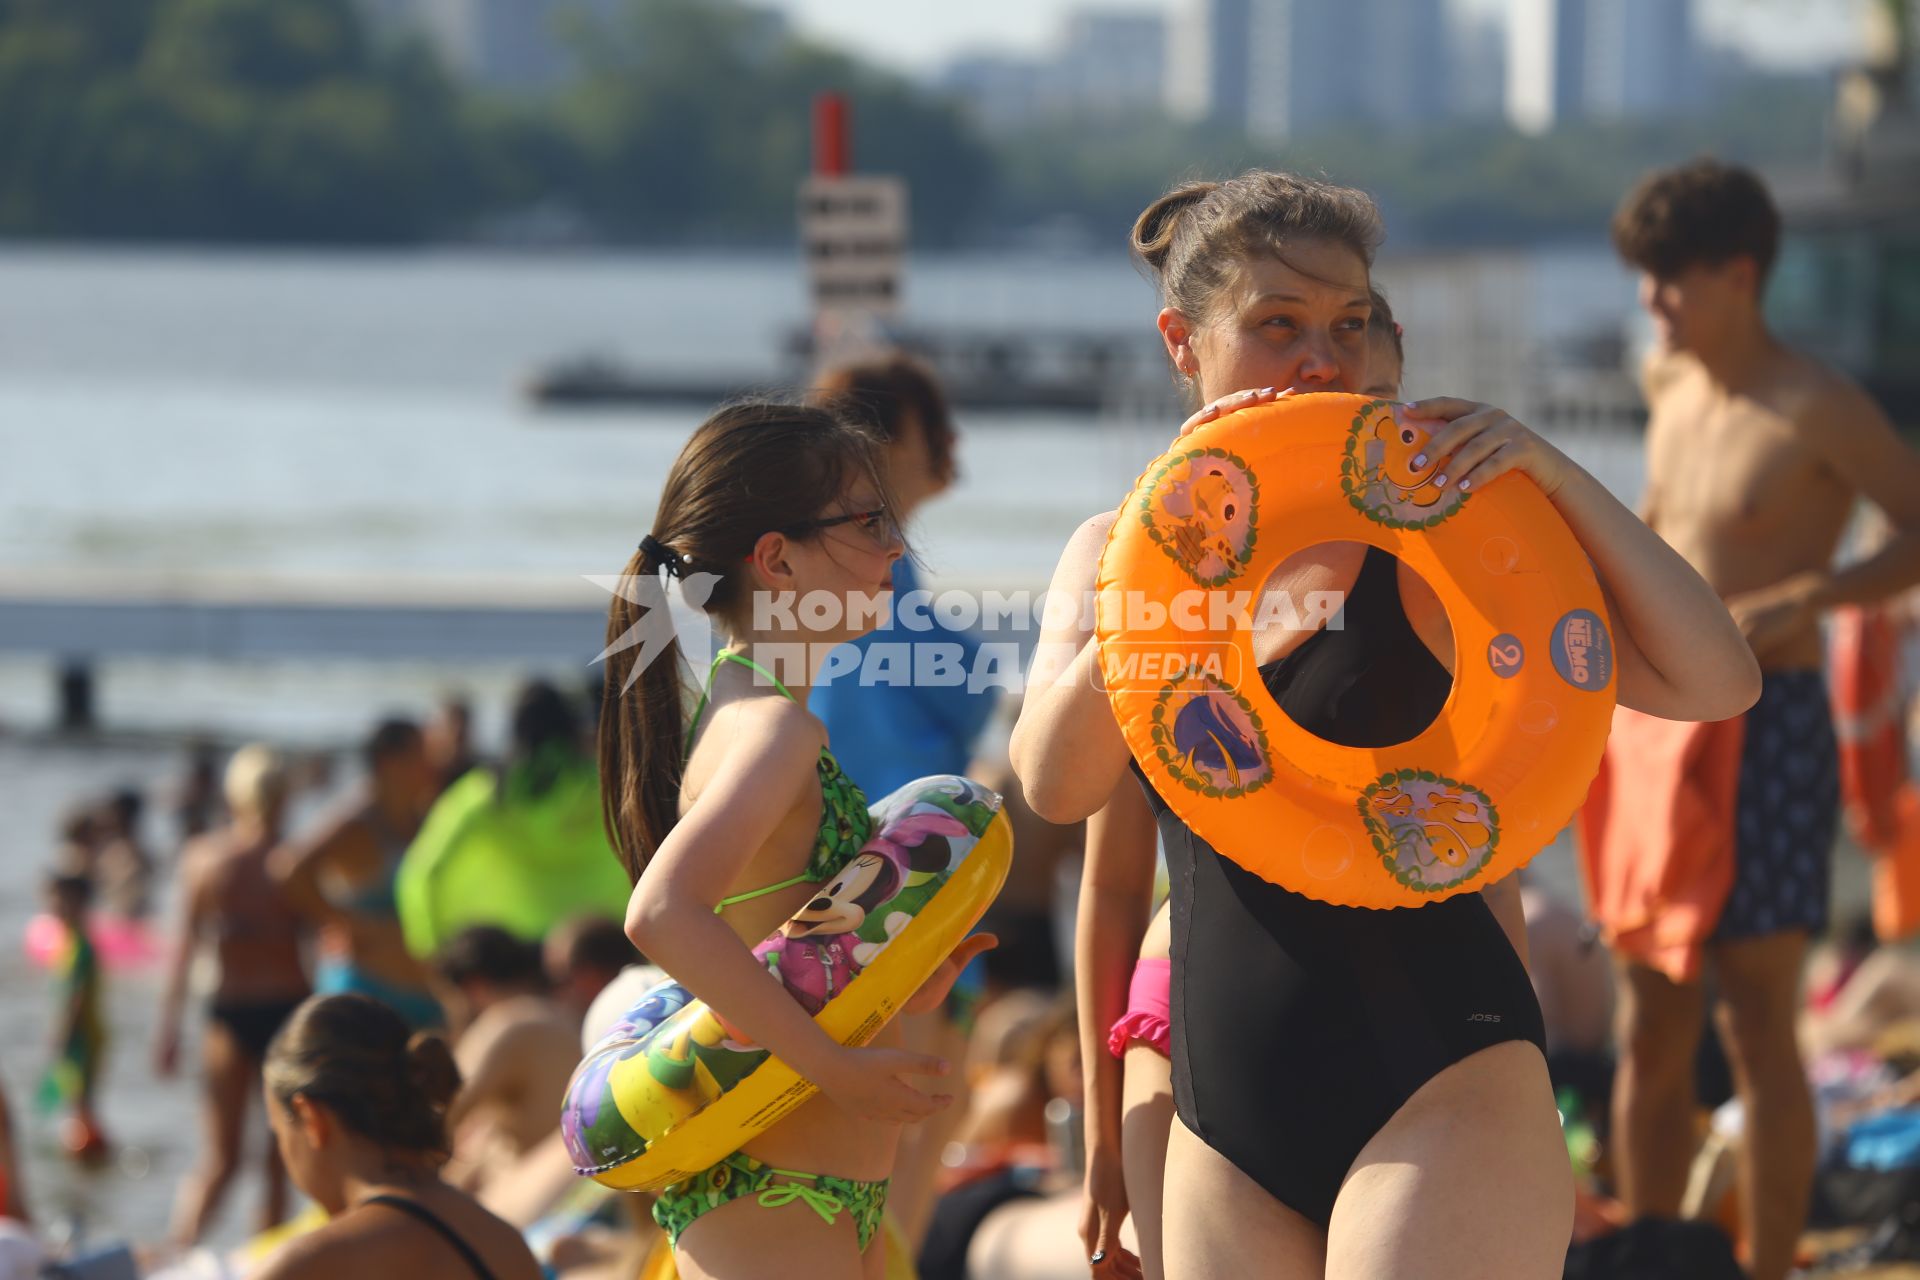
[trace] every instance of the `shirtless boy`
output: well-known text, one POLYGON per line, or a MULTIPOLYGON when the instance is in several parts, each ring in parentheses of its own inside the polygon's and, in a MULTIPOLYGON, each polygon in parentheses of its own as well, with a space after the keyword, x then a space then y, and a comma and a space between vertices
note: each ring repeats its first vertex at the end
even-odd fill
MULTIPOLYGON (((1644 374, 1650 410, 1644 518, 1722 595, 1749 640, 1766 678, 1761 699, 1746 716, 1737 797, 1734 881, 1706 952, 1718 975, 1718 1023, 1749 1122, 1740 1175, 1744 1252, 1754 1280, 1782 1280, 1803 1226, 1815 1156, 1814 1114, 1794 1034, 1799 980, 1808 938, 1825 927, 1837 801, 1835 748, 1822 667, 1821 615, 1837 605, 1881 600, 1920 581, 1920 456, 1904 445, 1876 404, 1845 377, 1781 343, 1768 331, 1760 303, 1779 237, 1779 217, 1763 184, 1746 170, 1704 159, 1643 178, 1614 215, 1613 239, 1623 258, 1641 272, 1641 298, 1660 340, 1644 374), (1841 570, 1831 563, 1858 498, 1880 506, 1898 532, 1876 555, 1841 570)), ((1704 1011, 1703 989, 1622 957, 1614 1123, 1621 1194, 1636 1215, 1677 1216, 1691 1153, 1692 1068, 1704 1011)))

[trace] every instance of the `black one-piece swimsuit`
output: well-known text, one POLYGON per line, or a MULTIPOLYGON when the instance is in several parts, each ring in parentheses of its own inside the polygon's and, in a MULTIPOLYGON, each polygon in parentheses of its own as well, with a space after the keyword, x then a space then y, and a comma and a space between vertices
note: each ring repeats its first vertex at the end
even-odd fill
MULTIPOLYGON (((1163 836, 1171 880, 1172 974, 1172 1072, 1177 1114, 1192 1131, 1287 1206, 1325 1228, 1342 1182, 1361 1149, 1420 1086, 1451 1064, 1493 1044, 1523 1039, 1545 1049, 1541 1012, 1524 968, 1480 894, 1468 893, 1416 909, 1376 910, 1329 905, 1280 888, 1223 857, 1186 827, 1149 786, 1145 788, 1163 836)), ((1307 731, 1338 744, 1372 748, 1412 739, 1433 719, 1447 698, 1451 677, 1415 634, 1399 604, 1394 558, 1370 548, 1336 629, 1325 629, 1261 673, 1281 708, 1307 731)))

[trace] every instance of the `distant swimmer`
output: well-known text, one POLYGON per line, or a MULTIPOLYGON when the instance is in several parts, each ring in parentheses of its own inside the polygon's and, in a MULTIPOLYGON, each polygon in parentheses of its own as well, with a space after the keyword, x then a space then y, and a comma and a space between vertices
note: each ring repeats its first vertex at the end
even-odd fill
POLYGON ((141 836, 141 825, 146 801, 141 791, 133 787, 120 787, 105 801, 100 810, 101 839, 97 876, 103 907, 108 913, 128 922, 145 920, 151 913, 155 862, 141 836))

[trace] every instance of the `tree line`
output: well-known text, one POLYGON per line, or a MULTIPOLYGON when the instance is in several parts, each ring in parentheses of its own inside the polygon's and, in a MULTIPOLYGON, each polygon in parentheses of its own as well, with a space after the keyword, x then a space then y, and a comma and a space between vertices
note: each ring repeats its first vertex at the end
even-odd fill
POLYGON ((1042 124, 1015 138, 984 139, 952 101, 842 53, 781 32, 739 0, 627 0, 614 22, 571 31, 577 72, 564 87, 536 98, 485 93, 450 76, 424 44, 370 30, 351 0, 0 0, 0 237, 384 244, 488 238, 544 210, 595 241, 625 244, 775 244, 792 240, 795 188, 809 161, 808 104, 817 91, 836 88, 852 100, 859 168, 903 174, 911 189, 915 242, 929 247, 988 241, 1060 221, 1118 245, 1134 213, 1175 178, 1266 164, 1301 168, 1365 187, 1383 199, 1399 240, 1508 241, 1593 229, 1639 170, 1707 148, 1757 161, 1818 154, 1825 108, 1817 92, 1771 93, 1682 125, 1591 127, 1528 139, 1491 124, 1443 126, 1414 136, 1338 135, 1287 148, 1262 147, 1233 132, 1157 118, 1042 124))

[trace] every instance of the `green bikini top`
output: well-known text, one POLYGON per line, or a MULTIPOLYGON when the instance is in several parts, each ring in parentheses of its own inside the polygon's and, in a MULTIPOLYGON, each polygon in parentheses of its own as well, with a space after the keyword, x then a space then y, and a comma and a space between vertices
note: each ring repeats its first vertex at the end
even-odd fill
MULTIPOLYGON (((828 748, 821 747, 817 767, 822 797, 822 812, 816 840, 805 869, 800 874, 775 884, 723 898, 714 908, 715 915, 730 906, 804 883, 821 883, 834 877, 859 851, 870 836, 872 824, 866 798, 858 786, 846 776, 828 748)), ((723 650, 714 660, 687 732, 683 756, 690 756, 695 732, 710 698, 712 681, 722 663, 729 661, 746 666, 768 680, 791 701, 799 702, 777 677, 743 654, 723 650)))

